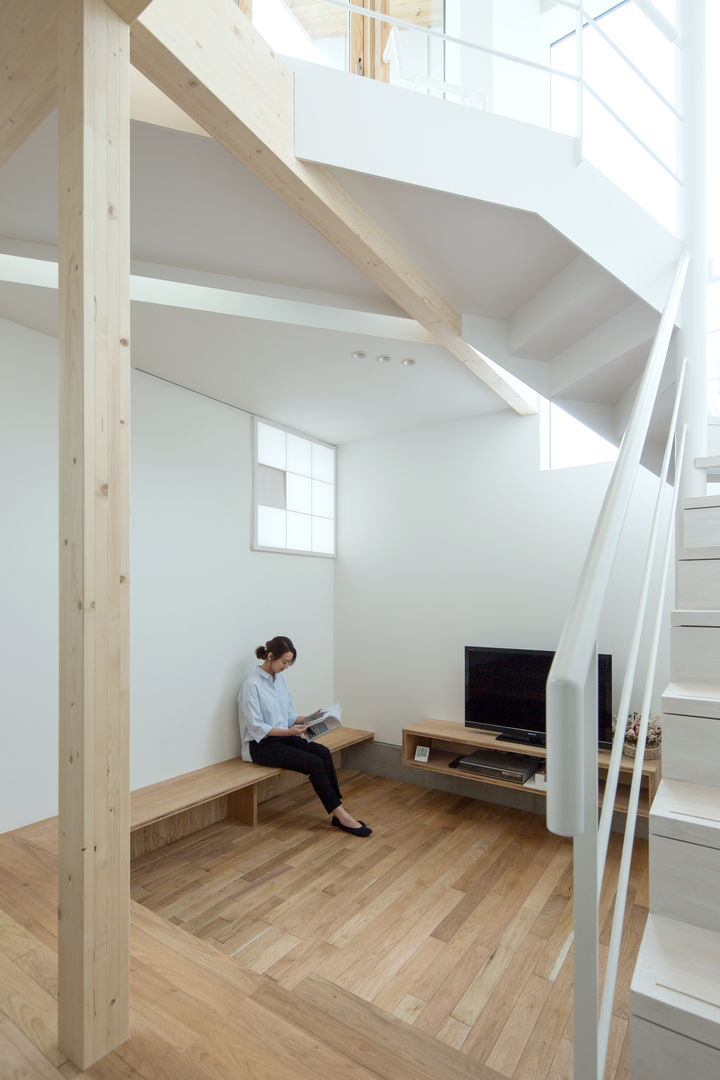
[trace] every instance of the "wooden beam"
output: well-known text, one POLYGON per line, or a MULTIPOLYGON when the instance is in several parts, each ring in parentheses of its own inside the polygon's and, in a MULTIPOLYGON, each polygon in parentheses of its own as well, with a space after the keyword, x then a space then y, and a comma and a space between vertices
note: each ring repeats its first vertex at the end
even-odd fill
POLYGON ((57 68, 56 33, 57 0, 5 0, 0 6, 0 168, 9 159, 51 112, 56 102, 57 68))
POLYGON ((59 1046, 82 1071, 129 1037, 129 779, 128 775, 129 513, 129 28, 103 0, 60 0, 58 18, 60 403, 60 738, 59 797, 59 1046))
POLYGON ((153 0, 108 0, 109 5, 123 20, 129 24, 135 21, 150 4, 153 0))
POLYGON ((535 411, 502 373, 496 370, 461 337, 461 316, 409 258, 351 198, 323 168, 294 158, 294 100, 292 75, 237 8, 225 0, 205 0, 201 6, 192 0, 155 0, 131 28, 132 62, 139 70, 373 280, 378 286, 516 411, 525 415, 535 411))

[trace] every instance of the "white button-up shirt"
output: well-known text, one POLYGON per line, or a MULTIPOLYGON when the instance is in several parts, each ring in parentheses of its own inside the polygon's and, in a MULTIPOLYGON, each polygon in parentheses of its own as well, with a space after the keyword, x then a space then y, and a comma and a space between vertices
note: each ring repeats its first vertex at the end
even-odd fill
POLYGON ((294 725, 297 715, 294 710, 292 697, 285 678, 281 672, 273 677, 259 666, 244 681, 238 695, 239 721, 242 743, 242 759, 250 762, 249 741, 261 741, 272 728, 289 728, 294 725))

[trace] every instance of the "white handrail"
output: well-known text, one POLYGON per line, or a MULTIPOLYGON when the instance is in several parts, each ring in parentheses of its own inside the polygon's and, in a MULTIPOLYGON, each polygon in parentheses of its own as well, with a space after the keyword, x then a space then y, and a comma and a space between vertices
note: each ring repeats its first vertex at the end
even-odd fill
MULTIPOLYGON (((675 480, 664 553, 652 638, 649 650, 650 660, 647 673, 641 710, 641 718, 632 776, 616 895, 598 1028, 598 1078, 603 1076, 618 966, 636 821, 651 700, 655 675, 660 634, 664 615, 664 600, 674 536, 674 526, 687 433, 687 425, 683 425, 677 457, 675 480)), ((672 442, 672 430, 667 449, 668 455, 672 442)))
POLYGON ((647 144, 591 86, 587 81, 584 81, 584 88, 613 118, 645 151, 660 166, 680 185, 684 185, 684 180, 653 151, 647 144))
POLYGON ((655 400, 688 266, 688 256, 685 252, 680 260, 640 384, 628 425, 583 569, 573 604, 562 633, 547 683, 547 745, 549 772, 547 807, 548 828, 560 835, 573 836, 583 833, 588 823, 584 819, 582 770, 584 734, 578 723, 582 710, 583 696, 595 644, 604 597, 655 400))
POLYGON ((370 9, 366 9, 345 0, 321 0, 321 2, 389 25, 407 29, 437 40, 464 47, 536 70, 577 82, 579 77, 575 74, 562 71, 529 59, 513 55, 475 42, 449 35, 444 32, 396 18, 370 9))
POLYGON ((674 114, 677 119, 682 120, 682 115, 677 109, 660 91, 655 85, 630 58, 625 52, 602 28, 596 17, 592 16, 585 8, 583 4, 578 5, 568 0, 555 0, 556 4, 579 13, 581 20, 585 20, 636 75, 657 97, 666 108, 674 114))
POLYGON ((617 712, 618 721, 614 735, 598 831, 598 900, 605 866, 625 733, 625 719, 629 712, 630 698, 634 684, 640 644, 648 599, 660 521, 661 499, 669 471, 671 455, 687 368, 687 359, 684 358, 678 378, 674 404, 659 481, 659 485, 647 549, 645 565, 632 638, 627 660, 624 679, 617 712))

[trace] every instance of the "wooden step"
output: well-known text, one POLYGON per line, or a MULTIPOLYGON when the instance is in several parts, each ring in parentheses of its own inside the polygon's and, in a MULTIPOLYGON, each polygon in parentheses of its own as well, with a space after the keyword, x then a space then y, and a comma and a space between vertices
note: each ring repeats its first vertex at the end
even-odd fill
POLYGON ((486 1066, 469 1060, 465 1055, 319 976, 313 975, 302 980, 294 991, 285 990, 278 985, 265 981, 252 996, 252 1000, 287 1018, 295 1015, 304 1030, 371 1071, 373 1075, 388 1080, 501 1080, 501 1074, 486 1066))
POLYGON ((693 925, 720 933, 720 904, 716 901, 720 893, 720 788, 664 779, 660 785, 650 813, 650 909, 653 913, 676 919, 681 919, 693 925))
POLYGON ((720 969, 720 934, 715 933, 651 913, 647 921, 631 987, 631 1016, 632 1080, 676 1080, 680 1076, 690 1080, 716 1080, 720 1073, 720 983, 717 974, 720 969))

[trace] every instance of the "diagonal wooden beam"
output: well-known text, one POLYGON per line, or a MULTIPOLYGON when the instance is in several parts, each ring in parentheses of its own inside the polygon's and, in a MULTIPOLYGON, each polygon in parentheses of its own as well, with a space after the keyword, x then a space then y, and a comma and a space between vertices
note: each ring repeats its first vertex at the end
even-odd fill
POLYGON ((153 0, 108 0, 108 6, 112 8, 125 22, 130 23, 134 22, 150 4, 153 0))
POLYGON ((0 168, 46 118, 55 106, 57 81, 57 48, 56 44, 57 0, 5 0, 0 6, 0 168))
POLYGON ((396 244, 322 167, 298 161, 294 154, 294 101, 292 73, 281 63, 239 9, 225 0, 155 0, 131 27, 132 64, 365 273, 410 316, 415 319, 519 414, 535 412, 515 386, 462 338, 460 315, 396 244))

